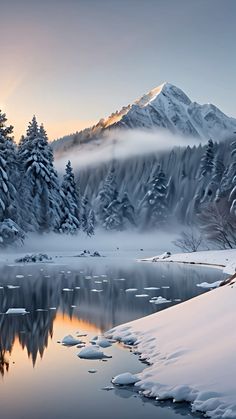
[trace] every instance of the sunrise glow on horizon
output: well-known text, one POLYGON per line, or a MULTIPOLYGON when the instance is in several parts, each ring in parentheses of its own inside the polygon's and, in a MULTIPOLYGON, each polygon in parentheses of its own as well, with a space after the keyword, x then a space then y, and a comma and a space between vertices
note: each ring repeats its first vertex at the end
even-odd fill
POLYGON ((217 0, 200 1, 179 0, 175 7, 171 1, 151 0, 144 2, 137 0, 111 2, 107 0, 96 1, 92 0, 47 1, 37 2, 10 0, 1 4, 0 28, 1 55, 5 58, 0 68, 0 104, 14 128, 14 134, 17 141, 24 132, 34 113, 45 126, 50 140, 75 132, 92 125, 124 106, 133 103, 136 99, 167 80, 183 89, 192 98, 200 103, 212 102, 230 116, 236 116, 233 100, 235 95, 234 77, 236 68, 235 55, 230 52, 234 50, 234 18, 236 7, 235 1, 229 0, 227 9, 222 2, 217 0), (220 48, 219 23, 229 49, 220 48), (227 78, 223 75, 226 61, 228 66, 227 78))

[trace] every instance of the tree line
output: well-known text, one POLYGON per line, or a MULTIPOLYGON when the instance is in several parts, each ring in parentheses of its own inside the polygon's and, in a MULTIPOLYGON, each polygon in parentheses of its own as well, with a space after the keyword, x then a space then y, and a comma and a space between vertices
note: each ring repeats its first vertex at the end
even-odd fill
POLYGON ((21 139, 18 145, 14 142, 13 127, 8 125, 6 115, 0 111, 0 244, 6 245, 18 240, 22 240, 28 232, 46 233, 53 232, 60 234, 76 234, 82 231, 89 236, 93 235, 97 226, 106 230, 120 231, 129 228, 135 228, 141 230, 153 230, 171 225, 176 219, 184 224, 199 227, 207 239, 215 242, 221 247, 236 247, 236 141, 230 141, 222 145, 209 140, 206 146, 188 147, 180 150, 174 149, 164 157, 150 161, 140 169, 144 174, 142 178, 127 179, 122 183, 117 175, 117 162, 112 161, 93 196, 86 190, 81 194, 79 176, 75 176, 69 160, 66 166, 64 176, 60 179, 54 165, 53 152, 43 125, 39 125, 35 116, 29 124, 26 133, 21 139), (138 198, 128 192, 131 183, 139 188, 138 198))

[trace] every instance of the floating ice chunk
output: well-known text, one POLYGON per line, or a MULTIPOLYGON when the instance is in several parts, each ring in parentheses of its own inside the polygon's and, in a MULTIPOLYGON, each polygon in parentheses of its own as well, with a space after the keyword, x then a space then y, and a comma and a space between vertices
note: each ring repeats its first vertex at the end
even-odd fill
POLYGON ((71 335, 68 335, 64 337, 61 342, 64 346, 73 346, 83 343, 80 340, 76 339, 71 335))
POLYGON ((123 373, 119 375, 118 375, 112 379, 112 383, 116 385, 132 385, 139 381, 139 379, 134 375, 128 372, 124 373, 123 373))
POLYGON ((173 301, 177 302, 181 302, 183 300, 179 299, 174 299, 173 301))
POLYGON ((108 356, 103 353, 100 349, 98 345, 93 345, 83 348, 77 355, 78 357, 82 359, 94 359, 94 360, 98 359, 107 358, 111 358, 111 356, 108 356))
POLYGON ((67 292, 73 292, 74 290, 70 288, 63 288, 62 291, 67 292))
POLYGON ((18 285, 7 285, 7 288, 10 289, 17 289, 21 287, 18 285))
POLYGON ((129 288, 124 290, 126 291, 124 292, 135 292, 139 290, 136 288, 129 288))
POLYGON ((168 303, 172 301, 171 300, 167 300, 167 299, 161 296, 157 297, 154 297, 150 300, 148 301, 151 303, 153 303, 157 305, 160 304, 168 303))
POLYGON ((22 275, 18 274, 17 276, 16 274, 16 278, 24 278, 24 275, 22 275))
POLYGON ((114 278, 115 281, 125 281, 127 279, 123 278, 114 278))
POLYGON ((85 279, 92 279, 92 276, 85 276, 85 279))
POLYGON ((215 288, 219 287, 222 282, 221 280, 219 281, 217 281, 213 283, 204 282, 196 285, 198 286, 196 287, 199 287, 207 289, 215 288))
POLYGON ((102 282, 107 283, 109 281, 105 279, 104 278, 102 282))
POLYGON ((23 315, 28 313, 25 308, 9 308, 6 312, 5 314, 9 315, 10 314, 23 314, 23 315))
POLYGON ((157 287, 144 287, 144 290, 148 290, 152 291, 153 290, 157 290, 161 288, 157 287))
POLYGON ((96 343, 96 344, 103 348, 106 348, 112 346, 112 344, 108 339, 101 337, 100 337, 95 341, 96 343))
POLYGON ((106 278, 108 276, 105 274, 101 274, 100 277, 106 278))
POLYGON ((146 298, 150 296, 147 294, 136 294, 135 297, 140 298, 146 298))
POLYGON ((71 308, 76 308, 78 306, 74 305, 71 305, 71 308))
POLYGON ((91 369, 87 371, 90 373, 92 373, 92 374, 97 372, 97 370, 95 369, 91 369))
POLYGON ((58 308, 54 307, 49 307, 49 310, 56 310, 58 308))
POLYGON ((160 288, 165 289, 169 289, 171 287, 169 286, 163 286, 160 288))
POLYGON ((78 290, 82 288, 80 286, 76 286, 75 289, 78 290))
POLYGON ((98 289, 91 289, 91 292, 94 292, 99 293, 103 291, 104 290, 98 289))
POLYGON ((2 286, 0 286, 0 289, 4 289, 4 287, 2 286))
POLYGON ((97 275, 93 275, 93 278, 99 278, 99 276, 97 275))
POLYGON ((98 280, 94 281, 95 283, 100 284, 103 282, 101 281, 98 280))
POLYGON ((67 274, 71 274, 71 271, 67 271, 67 274))
POLYGON ((49 311, 47 309, 39 308, 35 310, 38 312, 44 312, 49 311))

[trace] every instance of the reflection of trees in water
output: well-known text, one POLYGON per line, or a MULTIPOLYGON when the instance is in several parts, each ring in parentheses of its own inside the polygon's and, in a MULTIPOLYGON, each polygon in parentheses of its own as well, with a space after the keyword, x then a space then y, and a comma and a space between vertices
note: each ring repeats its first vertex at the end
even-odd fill
POLYGON ((59 290, 53 282, 44 277, 42 273, 38 273, 33 277, 20 279, 16 278, 17 271, 14 269, 5 268, 1 273, 1 285, 5 287, 0 294, 0 309, 1 313, 6 312, 8 308, 15 307, 25 308, 30 314, 22 315, 0 315, 0 345, 3 350, 11 353, 15 341, 17 338, 22 348, 27 350, 28 355, 32 360, 34 366, 38 355, 43 356, 44 351, 48 344, 48 339, 53 333, 53 323, 56 314, 55 311, 50 310, 43 312, 35 310, 40 309, 47 309, 53 306, 59 306, 60 298, 59 290), (8 289, 7 285, 15 283, 20 285, 20 289, 8 289))
POLYGON ((8 372, 9 368, 9 362, 7 358, 6 352, 5 351, 0 349, 0 373, 2 377, 5 375, 5 372, 8 372))
MULTIPOLYGON (((169 305, 157 306, 149 303, 149 298, 135 298, 134 294, 125 293, 125 288, 137 288, 139 293, 148 293, 150 297, 160 295, 169 299, 179 298, 185 300, 203 291, 196 287, 196 283, 206 281, 215 281, 216 271, 189 268, 166 264, 162 266, 158 266, 138 264, 125 267, 116 266, 108 267, 101 272, 107 274, 106 281, 99 284, 95 283, 96 279, 102 281, 103 277, 87 279, 86 276, 92 276, 97 274, 96 267, 87 266, 82 275, 75 271, 70 273, 60 272, 59 267, 53 265, 44 267, 44 271, 40 271, 41 265, 20 267, 5 267, 0 270, 1 284, 4 288, 0 290, 0 312, 5 312, 12 307, 23 307, 30 313, 23 316, 6 315, 0 314, 0 363, 1 373, 8 370, 9 366, 5 358, 5 351, 11 353, 15 339, 18 338, 21 347, 26 350, 34 365, 38 356, 43 357, 44 351, 48 344, 49 338, 53 336, 53 323, 56 316, 56 310, 50 310, 50 307, 55 307, 70 318, 77 317, 95 325, 102 330, 106 330, 114 325, 129 321, 165 308, 169 305), (164 285, 169 285, 171 289, 162 289, 155 291, 144 291, 145 287, 155 286, 160 287, 164 285), (8 284, 13 285, 20 285, 20 289, 7 289, 8 284), (93 288, 104 289, 101 293, 90 292, 93 288), (24 273, 24 278, 19 279, 15 277, 20 273, 24 273), (62 288, 69 288, 75 291, 67 292, 62 288), (119 281, 118 278, 126 278, 126 281, 119 281), (36 311, 43 308, 47 311, 36 311), (79 310, 73 308, 74 304, 79 310), (76 286, 81 288, 75 290, 76 286)), ((217 272, 220 279, 221 273, 217 272)))

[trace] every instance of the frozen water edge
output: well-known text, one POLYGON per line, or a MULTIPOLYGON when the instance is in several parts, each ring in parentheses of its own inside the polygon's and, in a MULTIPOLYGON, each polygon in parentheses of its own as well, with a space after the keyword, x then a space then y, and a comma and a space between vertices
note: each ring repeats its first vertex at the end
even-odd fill
POLYGON ((236 337, 234 331, 236 316, 235 300, 236 294, 236 286, 232 283, 200 296, 179 305, 124 325, 118 326, 107 333, 107 337, 114 338, 125 343, 132 337, 136 352, 140 354, 140 360, 146 360, 151 365, 136 377, 140 380, 134 385, 140 390, 144 396, 162 400, 171 399, 175 402, 186 401, 191 403, 192 412, 200 411, 205 413, 209 417, 217 419, 236 418, 236 382, 234 378, 236 373, 236 356, 235 351, 236 337))
POLYGON ((192 264, 201 266, 202 265, 216 268, 221 269, 226 273, 233 274, 236 272, 236 249, 231 249, 229 250, 213 250, 188 253, 184 253, 174 254, 163 258, 163 255, 155 256, 149 258, 139 259, 139 261, 152 262, 163 263, 170 262, 192 264))

